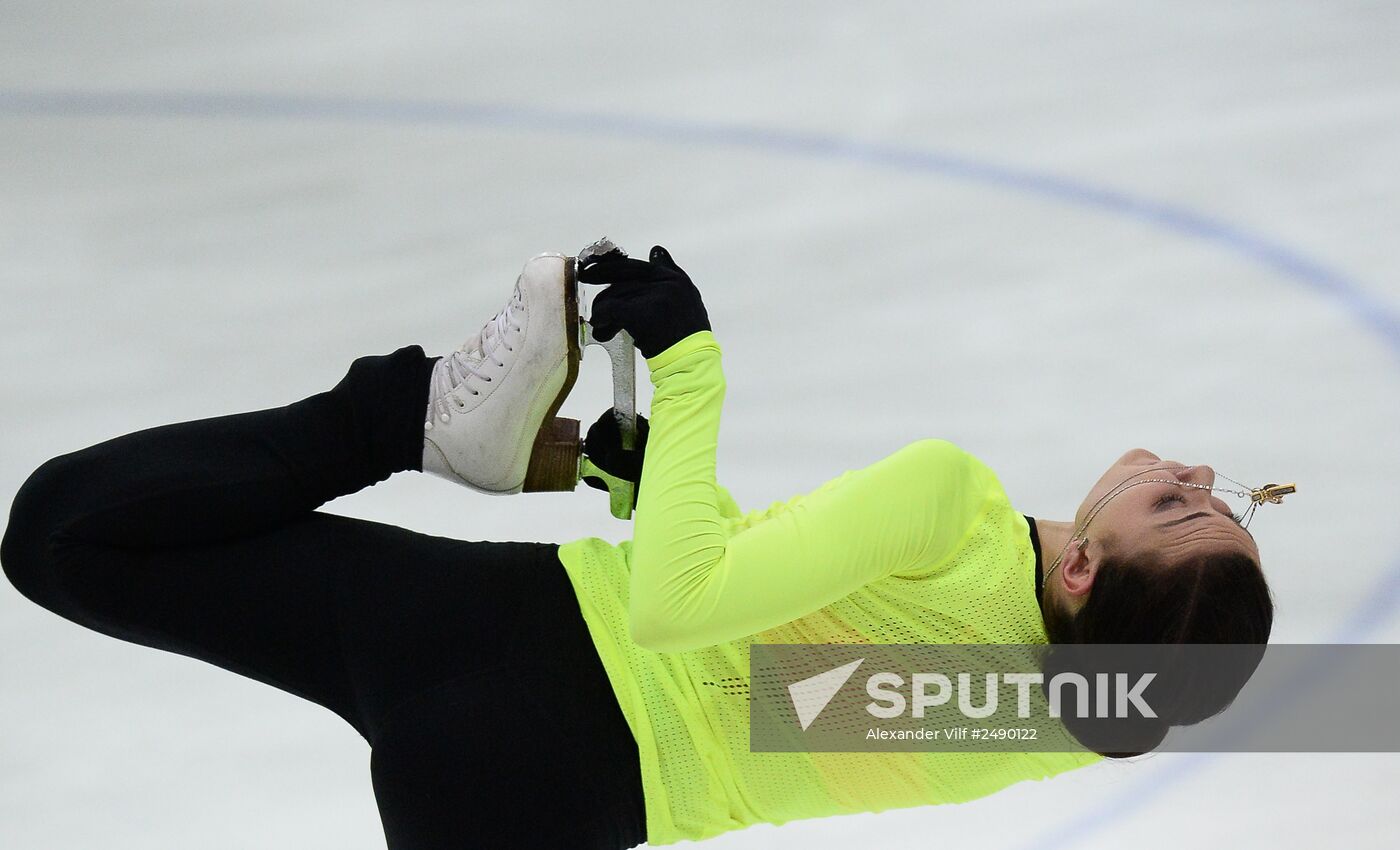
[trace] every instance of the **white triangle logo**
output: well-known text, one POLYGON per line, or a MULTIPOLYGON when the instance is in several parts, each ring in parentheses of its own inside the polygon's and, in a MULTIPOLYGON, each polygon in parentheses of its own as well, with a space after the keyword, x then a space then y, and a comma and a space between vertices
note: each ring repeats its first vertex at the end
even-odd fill
POLYGON ((788 689, 802 729, 806 730, 864 660, 863 658, 789 685, 788 689))

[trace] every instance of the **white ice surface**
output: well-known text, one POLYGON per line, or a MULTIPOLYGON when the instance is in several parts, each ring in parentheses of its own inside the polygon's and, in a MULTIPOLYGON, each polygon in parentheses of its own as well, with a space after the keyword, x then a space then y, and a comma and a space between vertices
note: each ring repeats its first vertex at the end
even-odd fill
MULTIPOLYGON (((636 253, 662 241, 700 285, 725 352, 728 383, 720 476, 746 507, 786 498, 925 436, 953 439, 989 462, 1024 512, 1065 519, 1108 461, 1138 445, 1248 481, 1297 480, 1300 494, 1253 523, 1278 600, 1277 641, 1400 640, 1394 600, 1376 590, 1400 565, 1393 493, 1400 476, 1400 257, 1392 237, 1400 214, 1400 7, 1376 3, 1005 4, 759 4, 365 3, 73 3, 7 0, 0 9, 0 488, 5 502, 43 459, 138 427, 286 403, 330 386, 353 357, 416 342, 437 353, 456 345, 502 305, 522 261, 539 250, 576 250, 605 232, 636 253), (1125 204, 1085 205, 1084 187, 1110 189, 1218 224, 1192 228, 1125 204), (941 154, 1008 172, 957 174, 920 155, 941 154), (132 108, 131 93, 180 96, 166 114, 132 108), (1316 265, 1316 273, 1261 260, 1264 243, 1316 265), (85 110, 53 93, 94 95, 85 110), (462 105, 504 107, 483 117, 462 105)), ((0 589, 0 848, 382 848, 363 740, 326 710, 217 669, 87 632, 0 589)), ((714 848, 1382 847, 1400 837, 1397 755, 1164 755, 1016 787, 975 803, 755 828, 712 841, 714 848)), ((628 535, 595 492, 493 500, 423 476, 401 476, 331 507, 440 535, 525 540, 628 535)), ((608 404, 606 369, 595 359, 564 411, 589 420, 608 404)))

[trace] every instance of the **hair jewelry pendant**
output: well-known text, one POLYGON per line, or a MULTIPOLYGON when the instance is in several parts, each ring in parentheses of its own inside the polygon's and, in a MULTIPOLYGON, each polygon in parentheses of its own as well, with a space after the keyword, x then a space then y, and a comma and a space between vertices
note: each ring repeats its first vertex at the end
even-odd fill
POLYGON ((1251 491, 1251 501, 1256 504, 1262 504, 1266 502, 1277 504, 1281 504, 1283 496, 1296 493, 1296 484, 1267 484, 1251 491))

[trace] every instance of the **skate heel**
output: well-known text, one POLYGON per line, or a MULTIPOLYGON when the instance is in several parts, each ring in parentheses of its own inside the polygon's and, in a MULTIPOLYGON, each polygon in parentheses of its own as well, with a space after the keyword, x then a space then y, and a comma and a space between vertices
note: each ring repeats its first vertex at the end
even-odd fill
POLYGON ((538 434, 534 442, 524 481, 523 492, 573 492, 579 480, 581 451, 580 426, 579 420, 560 417, 554 417, 547 421, 538 434))

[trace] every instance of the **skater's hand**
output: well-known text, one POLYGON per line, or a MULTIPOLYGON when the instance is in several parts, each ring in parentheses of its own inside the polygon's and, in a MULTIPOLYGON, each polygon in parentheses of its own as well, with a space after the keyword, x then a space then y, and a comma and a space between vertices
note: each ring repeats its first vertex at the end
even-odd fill
POLYGON ((684 271, 677 266, 664 247, 656 246, 651 249, 650 262, 609 254, 589 262, 580 269, 578 279, 586 283, 610 285, 593 300, 590 322, 594 339, 609 341, 620 330, 626 330, 632 337, 637 348, 645 358, 655 357, 683 338, 699 331, 711 329, 707 313, 698 290, 684 271))
MULTIPOLYGON (((620 429, 613 409, 609 409, 590 427, 585 438, 583 450, 585 455, 594 465, 613 476, 633 483, 639 487, 649 426, 646 416, 637 413, 637 432, 634 449, 626 450, 622 448, 620 429)), ((608 487, 602 479, 595 476, 584 476, 583 481, 593 488, 607 491, 608 487)))

